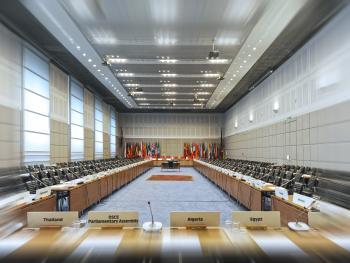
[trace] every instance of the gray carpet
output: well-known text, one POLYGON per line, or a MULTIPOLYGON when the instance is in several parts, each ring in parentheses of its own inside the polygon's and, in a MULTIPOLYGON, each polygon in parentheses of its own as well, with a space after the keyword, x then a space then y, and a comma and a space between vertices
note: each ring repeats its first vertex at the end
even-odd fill
MULTIPOLYGON (((231 219, 231 212, 237 210, 246 210, 240 206, 226 194, 192 168, 182 167, 180 172, 176 171, 160 171, 160 168, 155 167, 103 200, 103 201, 90 209, 90 211, 134 210, 140 212, 140 225, 146 221, 150 221, 150 217, 148 208, 147 201, 151 201, 153 211, 155 220, 162 222, 164 226, 169 226, 169 213, 172 211, 221 211, 221 222, 223 225, 225 220, 231 219), (154 174, 165 174, 188 175, 193 176, 193 181, 150 181, 146 179, 154 174)), ((86 218, 86 212, 83 217, 86 218)))

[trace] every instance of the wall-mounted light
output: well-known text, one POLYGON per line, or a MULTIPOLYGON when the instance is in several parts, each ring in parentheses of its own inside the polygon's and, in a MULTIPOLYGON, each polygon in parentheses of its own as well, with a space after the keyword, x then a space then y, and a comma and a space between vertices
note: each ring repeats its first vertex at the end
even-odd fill
POLYGON ((274 101, 273 110, 276 114, 277 113, 279 109, 279 103, 277 100, 275 103, 274 101))
POLYGON ((250 112, 249 118, 249 122, 253 122, 254 117, 252 112, 251 114, 250 112))
POLYGON ((238 120, 235 120, 234 125, 235 128, 238 128, 238 120))

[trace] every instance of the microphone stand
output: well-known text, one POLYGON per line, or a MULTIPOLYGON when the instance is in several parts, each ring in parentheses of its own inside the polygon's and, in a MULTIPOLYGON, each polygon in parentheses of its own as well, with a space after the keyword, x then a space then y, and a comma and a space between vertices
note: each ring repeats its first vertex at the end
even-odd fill
POLYGON ((283 187, 287 185, 291 182, 294 181, 294 178, 285 183, 280 186, 281 187, 283 187))
POLYGON ((143 230, 146 232, 160 232, 162 228, 162 223, 160 222, 155 222, 154 220, 153 213, 151 207, 151 202, 149 201, 147 202, 149 207, 151 218, 151 222, 145 222, 143 225, 143 230))
MULTIPOLYGON (((296 219, 296 221, 294 222, 288 222, 288 227, 293 230, 296 231, 308 231, 310 228, 306 223, 302 222, 299 220, 303 214, 308 213, 303 210, 295 217, 296 219)), ((302 208, 307 210, 307 211, 313 207, 313 206, 316 202, 316 200, 313 200, 308 207, 306 207, 302 208)))
POLYGON ((149 200, 148 203, 148 204, 150 211, 152 222, 151 220, 152 223, 152 227, 154 224, 154 219, 151 207, 150 202, 149 200))
POLYGON ((33 179, 40 183, 46 187, 48 187, 48 185, 43 182, 39 179, 34 176, 30 173, 30 176, 33 178, 35 178, 33 179))

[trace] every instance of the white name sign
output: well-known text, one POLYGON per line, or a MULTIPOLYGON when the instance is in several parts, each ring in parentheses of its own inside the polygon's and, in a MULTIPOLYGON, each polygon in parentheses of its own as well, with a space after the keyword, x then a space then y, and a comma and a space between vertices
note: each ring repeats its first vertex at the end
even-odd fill
POLYGON ((139 224, 139 214, 138 212, 130 211, 121 211, 116 212, 110 211, 111 212, 94 211, 90 211, 88 214, 88 222, 89 226, 96 227, 137 227, 139 224))
POLYGON ((51 187, 49 186, 47 187, 46 187, 36 190, 36 199, 38 199, 46 197, 51 195, 51 187))
POLYGON ((276 196, 281 198, 287 201, 289 200, 288 196, 288 192, 287 189, 286 189, 282 187, 276 187, 275 190, 275 194, 276 196))
POLYGON ((37 227, 52 226, 72 226, 73 222, 77 220, 78 220, 78 212, 28 212, 27 215, 27 226, 33 228, 37 227))
POLYGON ((232 214, 232 220, 235 222, 239 222, 241 226, 247 226, 245 227, 256 226, 276 227, 280 227, 281 223, 280 218, 280 212, 278 211, 234 211, 232 214))
POLYGON ((170 226, 173 227, 184 227, 199 226, 218 227, 220 224, 220 212, 211 212, 191 211, 185 212, 171 212, 170 215, 170 226))
POLYGON ((313 198, 296 193, 294 193, 292 202, 296 204, 305 208, 311 208, 313 202, 315 202, 315 200, 313 198))

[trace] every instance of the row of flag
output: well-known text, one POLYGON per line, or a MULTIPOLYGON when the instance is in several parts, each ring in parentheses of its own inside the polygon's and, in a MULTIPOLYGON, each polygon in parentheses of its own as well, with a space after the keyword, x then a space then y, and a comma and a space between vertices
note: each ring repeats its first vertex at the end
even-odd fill
POLYGON ((190 144, 188 143, 184 143, 184 157, 187 158, 196 159, 200 158, 217 159, 222 159, 223 157, 223 149, 216 143, 208 143, 210 144, 203 143, 199 144, 195 143, 190 144))
POLYGON ((160 158, 160 146, 158 142, 152 143, 147 142, 143 142, 137 143, 139 142, 135 143, 125 143, 125 152, 124 154, 125 158, 138 158, 136 157, 145 158, 147 157, 152 158, 160 158))

